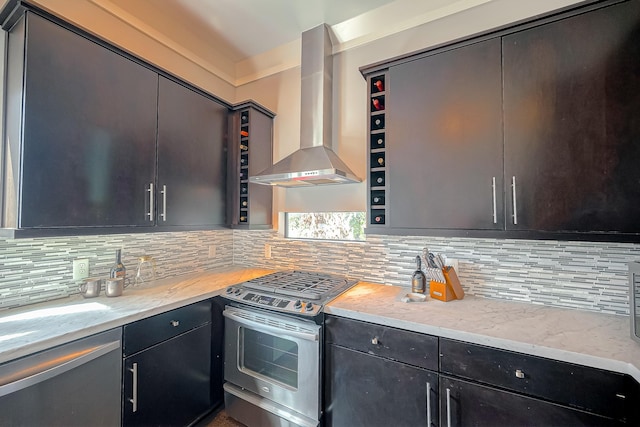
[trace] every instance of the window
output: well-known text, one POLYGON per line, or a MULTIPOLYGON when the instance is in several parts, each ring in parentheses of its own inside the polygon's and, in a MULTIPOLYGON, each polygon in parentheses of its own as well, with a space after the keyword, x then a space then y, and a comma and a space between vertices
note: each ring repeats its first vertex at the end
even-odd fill
POLYGON ((335 240, 347 240, 364 241, 364 236, 365 212, 330 212, 326 213, 286 213, 286 237, 293 238, 335 240))

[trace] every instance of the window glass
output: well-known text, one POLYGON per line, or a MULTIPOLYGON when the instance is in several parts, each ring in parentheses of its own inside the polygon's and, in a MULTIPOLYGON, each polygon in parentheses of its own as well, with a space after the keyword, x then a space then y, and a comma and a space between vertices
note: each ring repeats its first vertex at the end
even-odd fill
POLYGON ((366 218, 365 212, 330 212, 326 213, 286 213, 286 237, 292 238, 334 240, 352 240, 361 241, 365 239, 364 234, 364 226, 366 218))

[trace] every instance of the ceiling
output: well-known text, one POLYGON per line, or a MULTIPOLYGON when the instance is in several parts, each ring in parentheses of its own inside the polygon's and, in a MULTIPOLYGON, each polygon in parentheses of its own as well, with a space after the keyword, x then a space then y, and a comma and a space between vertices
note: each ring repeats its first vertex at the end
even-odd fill
POLYGON ((489 0, 161 0, 88 0, 92 3, 173 49, 189 52, 190 56, 201 60, 202 64, 211 64, 233 76, 236 85, 243 80, 242 74, 259 75, 262 64, 266 62, 271 69, 276 69, 274 62, 287 60, 275 58, 285 50, 291 58, 298 57, 301 32, 326 22, 331 28, 334 41, 334 53, 452 14, 493 1, 489 0), (274 57, 265 62, 264 58, 270 56, 274 57))

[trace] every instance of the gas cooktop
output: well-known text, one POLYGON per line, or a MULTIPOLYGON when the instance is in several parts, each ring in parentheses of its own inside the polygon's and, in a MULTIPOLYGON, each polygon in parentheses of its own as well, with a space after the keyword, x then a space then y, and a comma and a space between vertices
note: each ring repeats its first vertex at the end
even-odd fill
POLYGON ((224 296, 230 300, 277 311, 286 312, 308 316, 313 316, 319 313, 324 305, 357 283, 357 281, 340 275, 293 270, 277 272, 253 279, 231 287, 227 288, 224 296))

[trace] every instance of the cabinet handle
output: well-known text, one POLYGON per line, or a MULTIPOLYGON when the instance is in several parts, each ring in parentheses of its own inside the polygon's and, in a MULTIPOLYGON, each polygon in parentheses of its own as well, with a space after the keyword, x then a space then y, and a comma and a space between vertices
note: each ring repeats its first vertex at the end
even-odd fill
POLYGON ((153 183, 150 183, 149 187, 146 191, 150 192, 149 193, 149 211, 146 215, 149 217, 149 221, 153 222, 154 220, 154 213, 153 215, 154 207, 154 187, 153 183))
POLYGON ((173 327, 175 327, 179 326, 180 322, 177 320, 173 320, 170 322, 173 327))
POLYGON ((378 337, 375 337, 371 339, 371 343, 374 345, 378 345, 379 344, 379 340, 378 337))
POLYGON ((497 222, 497 215, 496 194, 496 180, 495 176, 493 177, 492 178, 492 190, 493 198, 492 202, 493 208, 493 223, 496 224, 497 222))
POLYGON ((132 412, 137 412, 138 394, 138 364, 133 362, 132 366, 133 367, 128 370, 133 373, 132 374, 133 378, 133 383, 132 398, 128 399, 132 404, 132 412))
POLYGON ((430 388, 430 382, 426 382, 427 394, 427 427, 431 427, 431 417, 430 388))
POLYGON ((167 200, 167 189, 166 185, 163 185, 163 190, 162 188, 161 193, 163 196, 163 210, 160 216, 161 216, 163 221, 166 221, 167 219, 167 210, 166 206, 167 200))
POLYGON ((451 414, 450 395, 450 390, 448 387, 446 390, 446 401, 447 423, 447 427, 451 427, 451 414))
POLYGON ((513 208, 513 224, 516 225, 518 224, 517 217, 517 200, 516 181, 516 177, 512 175, 512 196, 513 202, 512 200, 513 208))
POLYGON ((515 372, 515 376, 520 379, 521 379, 525 378, 525 374, 522 370, 518 369, 515 372))

